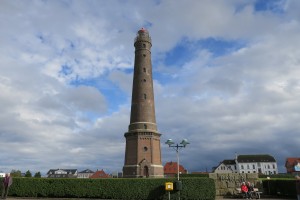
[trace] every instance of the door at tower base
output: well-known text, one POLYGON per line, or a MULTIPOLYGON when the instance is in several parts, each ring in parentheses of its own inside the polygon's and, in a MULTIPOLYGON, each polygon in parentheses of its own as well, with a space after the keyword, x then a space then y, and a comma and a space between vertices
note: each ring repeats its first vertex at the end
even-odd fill
POLYGON ((149 165, 151 166, 140 164, 142 165, 125 165, 123 168, 123 177, 126 178, 163 178, 163 166, 161 165, 149 165))

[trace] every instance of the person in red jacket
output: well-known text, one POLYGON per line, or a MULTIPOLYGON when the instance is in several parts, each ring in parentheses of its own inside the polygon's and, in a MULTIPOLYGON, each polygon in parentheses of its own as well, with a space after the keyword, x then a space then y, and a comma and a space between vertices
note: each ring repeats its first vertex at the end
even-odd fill
POLYGON ((245 182, 242 182, 241 187, 241 192, 246 195, 245 196, 248 200, 250 197, 247 185, 246 186, 245 182))

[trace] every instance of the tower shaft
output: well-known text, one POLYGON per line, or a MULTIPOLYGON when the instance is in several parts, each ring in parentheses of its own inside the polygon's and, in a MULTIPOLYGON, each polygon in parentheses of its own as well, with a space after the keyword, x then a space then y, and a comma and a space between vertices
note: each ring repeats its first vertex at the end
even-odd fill
POLYGON ((124 135, 126 139, 125 160, 123 171, 123 177, 163 177, 163 167, 161 163, 160 134, 157 130, 155 115, 154 93, 153 88, 151 52, 152 43, 148 31, 144 29, 138 31, 138 32, 134 42, 135 50, 134 75, 133 80, 132 95, 131 110, 130 123, 127 131, 124 135))

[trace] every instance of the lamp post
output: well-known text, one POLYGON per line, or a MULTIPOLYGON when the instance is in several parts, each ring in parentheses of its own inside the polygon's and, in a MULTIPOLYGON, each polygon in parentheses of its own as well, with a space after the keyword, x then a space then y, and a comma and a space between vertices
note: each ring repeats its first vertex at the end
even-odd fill
POLYGON ((181 148, 185 148, 187 144, 190 144, 187 139, 183 139, 181 143, 179 145, 178 142, 175 146, 174 144, 175 144, 172 139, 169 139, 164 143, 175 149, 176 150, 177 160, 177 178, 179 182, 179 151, 181 148))
POLYGON ((179 145, 177 142, 176 146, 172 139, 168 139, 165 143, 166 144, 170 147, 171 147, 176 150, 177 162, 177 183, 178 185, 177 190, 179 190, 179 195, 178 199, 180 200, 180 194, 181 186, 181 182, 179 180, 179 164, 180 166, 179 161, 179 151, 181 148, 185 148, 187 144, 190 144, 187 139, 183 139, 181 143, 179 145), (180 187, 179 185, 180 183, 180 187))

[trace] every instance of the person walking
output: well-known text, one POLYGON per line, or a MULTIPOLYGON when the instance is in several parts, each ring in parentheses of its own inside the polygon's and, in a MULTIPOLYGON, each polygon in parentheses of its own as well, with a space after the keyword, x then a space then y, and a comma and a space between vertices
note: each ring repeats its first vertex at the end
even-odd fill
POLYGON ((12 182, 12 178, 8 172, 3 179, 3 183, 2 186, 3 184, 2 191, 2 199, 6 199, 8 194, 9 188, 11 186, 12 182))

